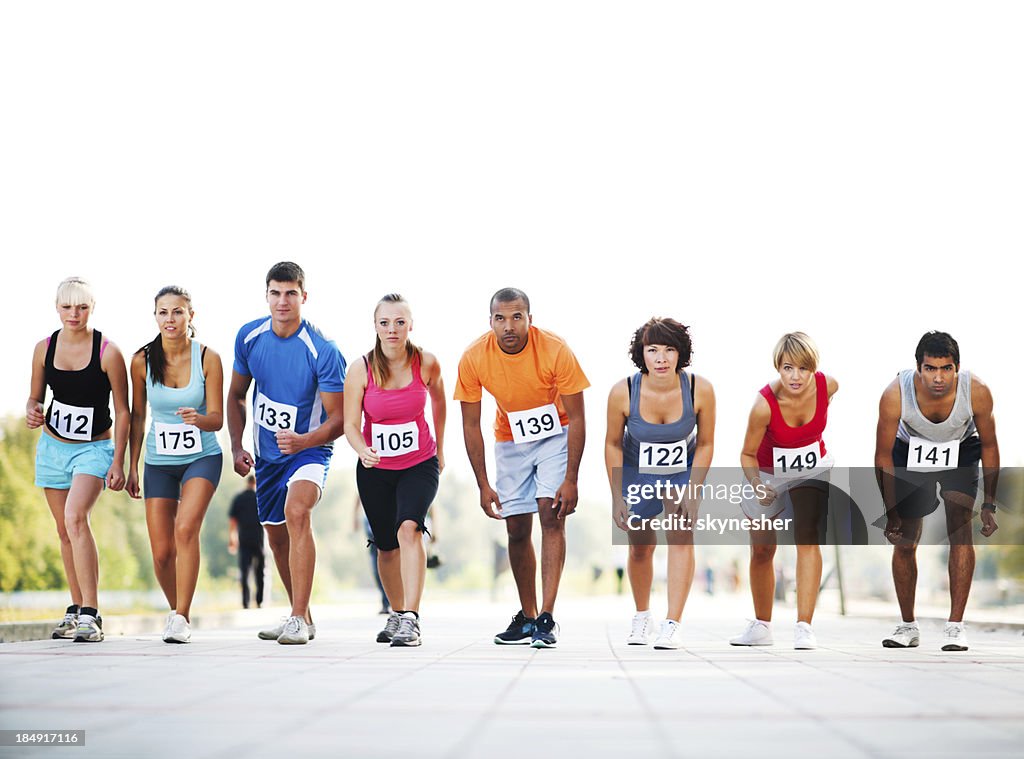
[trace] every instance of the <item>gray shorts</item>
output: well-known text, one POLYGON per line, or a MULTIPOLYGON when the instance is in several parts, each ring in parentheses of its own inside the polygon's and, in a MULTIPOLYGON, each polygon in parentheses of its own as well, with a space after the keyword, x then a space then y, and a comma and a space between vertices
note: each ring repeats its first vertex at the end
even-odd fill
POLYGON ((180 500, 182 487, 185 482, 195 477, 201 477, 211 482, 216 489, 221 475, 223 455, 219 453, 213 455, 205 456, 187 464, 165 465, 144 464, 143 489, 145 499, 158 498, 180 500))

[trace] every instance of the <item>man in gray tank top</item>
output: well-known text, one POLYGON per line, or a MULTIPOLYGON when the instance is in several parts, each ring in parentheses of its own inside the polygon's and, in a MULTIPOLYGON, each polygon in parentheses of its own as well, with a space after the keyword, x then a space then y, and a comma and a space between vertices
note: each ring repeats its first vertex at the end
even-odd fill
POLYGON ((938 508, 937 487, 943 500, 948 538, 951 612, 944 629, 942 651, 967 651, 963 618, 974 572, 975 555, 972 537, 973 511, 979 488, 979 460, 984 474, 984 502, 981 508, 982 535, 987 538, 996 531, 995 498, 1000 456, 995 431, 992 396, 987 386, 968 371, 961 371, 958 343, 945 332, 929 332, 920 339, 916 352, 917 370, 903 370, 884 392, 880 404, 876 442, 875 467, 887 517, 885 536, 894 546, 892 573, 903 622, 881 643, 890 649, 919 646, 920 635, 914 612, 917 574, 916 549, 921 539, 923 519, 938 508))

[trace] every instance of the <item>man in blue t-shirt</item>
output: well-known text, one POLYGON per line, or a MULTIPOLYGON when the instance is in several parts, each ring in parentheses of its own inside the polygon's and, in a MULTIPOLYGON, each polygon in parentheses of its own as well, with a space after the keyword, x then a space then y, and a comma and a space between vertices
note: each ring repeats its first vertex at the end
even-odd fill
POLYGON ((316 635, 308 609, 315 562, 315 544, 311 527, 311 513, 322 494, 332 453, 332 443, 343 431, 343 394, 346 363, 337 347, 301 316, 301 306, 306 300, 303 269, 293 262, 282 262, 269 269, 266 280, 270 316, 251 321, 241 328, 236 338, 233 374, 227 400, 227 417, 235 471, 244 478, 255 466, 257 506, 280 575, 292 605, 291 615, 276 627, 259 632, 259 637, 285 644, 305 644, 316 635), (252 380, 256 380, 252 403, 255 457, 243 448, 242 438, 246 422, 246 398, 252 380))

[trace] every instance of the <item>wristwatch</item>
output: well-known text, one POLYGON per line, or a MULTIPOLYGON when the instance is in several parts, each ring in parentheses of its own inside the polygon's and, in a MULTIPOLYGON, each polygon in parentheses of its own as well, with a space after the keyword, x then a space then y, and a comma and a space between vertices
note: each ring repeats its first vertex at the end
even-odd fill
POLYGON ((984 502, 981 507, 982 510, 988 510, 992 512, 996 512, 996 504, 992 502, 984 502))

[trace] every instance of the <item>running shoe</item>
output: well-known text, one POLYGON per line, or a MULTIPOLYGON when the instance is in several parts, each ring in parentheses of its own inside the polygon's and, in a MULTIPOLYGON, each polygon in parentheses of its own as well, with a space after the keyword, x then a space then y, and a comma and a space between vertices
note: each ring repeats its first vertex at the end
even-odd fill
POLYGON ((182 615, 174 613, 169 621, 162 640, 167 643, 178 643, 182 644, 190 642, 191 633, 190 624, 186 618, 182 615))
POLYGON ((377 635, 376 641, 379 643, 390 643, 393 639, 399 628, 401 620, 401 615, 393 610, 389 615, 384 627, 377 635))
POLYGON ((672 650, 682 647, 681 632, 681 626, 679 622, 670 619, 666 619, 662 622, 658 636, 654 643, 653 648, 657 650, 672 650))
POLYGON ((294 615, 287 618, 280 636, 278 637, 277 642, 284 645, 300 645, 308 643, 311 638, 309 634, 309 627, 303 618, 294 615))
POLYGON ((653 631, 653 619, 649 611, 645 612, 639 612, 635 614, 632 620, 631 630, 627 640, 627 645, 648 645, 653 631))
POLYGON ((920 633, 917 621, 908 623, 903 621, 898 625, 893 634, 882 640, 882 646, 888 648, 902 648, 917 647, 920 642, 920 633))
POLYGON ((964 651, 968 650, 967 639, 963 622, 953 622, 951 621, 946 623, 943 634, 943 644, 941 648, 942 651, 964 651))
POLYGON ((532 635, 531 648, 552 648, 556 646, 559 627, 550 613, 544 612, 536 618, 532 635))
POLYGON ((70 609, 76 607, 69 607, 62 620, 56 625, 51 634, 51 639, 74 639, 77 629, 79 616, 77 612, 72 612, 70 609))
POLYGON ((729 640, 730 644, 734 646, 768 646, 773 645, 773 641, 770 624, 759 620, 750 620, 745 630, 739 635, 729 640))
POLYGON ((100 642, 105 638, 102 629, 102 618, 99 616, 94 616, 86 614, 79 614, 78 623, 75 633, 74 642, 100 642))
POLYGON ((527 645, 531 643, 536 621, 534 618, 528 617, 521 610, 516 613, 506 630, 496 635, 494 639, 494 644, 505 645, 527 645))
POLYGON ((413 647, 420 646, 422 641, 420 634, 419 621, 416 615, 411 612, 405 612, 401 615, 398 629, 392 638, 390 644, 393 647, 413 647))
MULTIPOLYGON (((278 625, 258 632, 258 637, 263 640, 277 640, 283 632, 287 621, 290 617, 281 617, 278 625)), ((315 624, 309 621, 307 625, 309 640, 314 640, 316 631, 315 624)))
POLYGON ((801 650, 811 650, 817 648, 817 644, 816 637, 810 624, 802 621, 796 623, 794 635, 794 649, 801 650))

